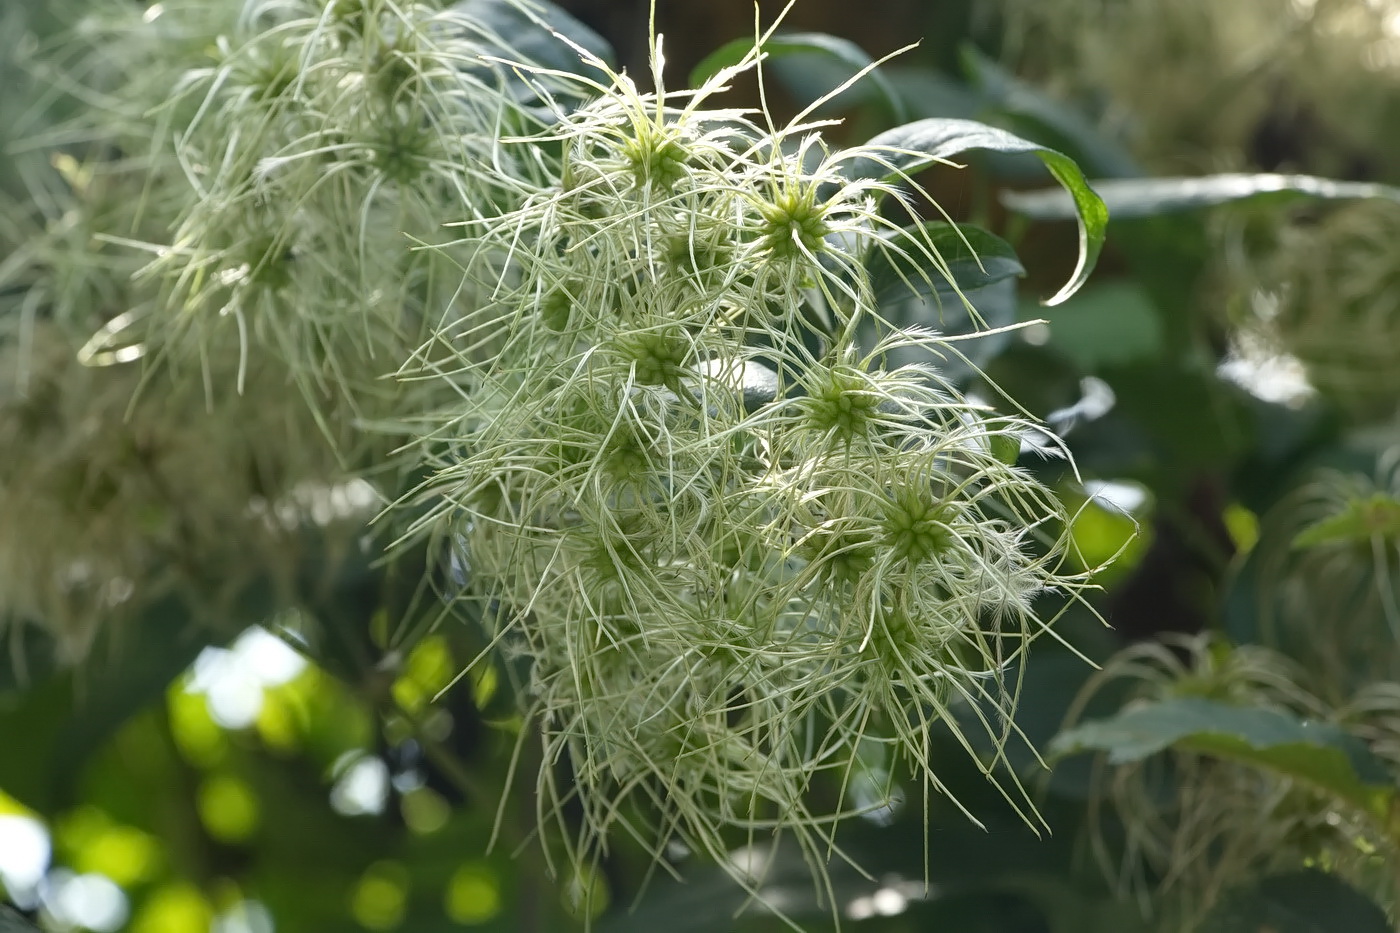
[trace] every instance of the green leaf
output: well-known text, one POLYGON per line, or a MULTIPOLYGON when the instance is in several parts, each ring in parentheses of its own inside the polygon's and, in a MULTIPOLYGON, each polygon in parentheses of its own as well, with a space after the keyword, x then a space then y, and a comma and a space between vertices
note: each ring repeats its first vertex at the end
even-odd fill
POLYGON ((1379 906, 1335 876, 1316 870, 1308 870, 1268 876, 1250 888, 1227 895, 1207 916, 1200 927, 1201 933, 1336 933, 1392 933, 1393 929, 1379 906))
POLYGON ((217 624, 197 625, 189 606, 177 596, 169 596, 151 606, 102 646, 106 652, 88 663, 87 669, 58 672, 22 692, 0 695, 0 734, 24 734, 36 737, 21 755, 0 755, 0 788, 42 813, 69 804, 77 780, 86 763, 133 716, 160 699, 171 682, 188 667, 216 631, 228 636, 265 617, 275 608, 265 587, 249 587, 217 624))
POLYGON ((39 933, 40 928, 30 922, 21 915, 0 903, 0 933, 39 933))
POLYGON ((1006 131, 970 120, 930 118, 903 125, 877 135, 866 144, 867 149, 878 150, 853 161, 848 171, 849 177, 896 181, 966 151, 981 150, 1006 154, 1030 153, 1037 156, 1066 191, 1079 226, 1079 244, 1077 264, 1068 282, 1044 304, 1051 305, 1062 303, 1082 286, 1091 272, 1101 251, 1108 220, 1108 211, 1073 160, 1057 151, 1031 142, 1006 131))
MULTIPOLYGON (((36 737, 21 754, 0 754, 0 788, 38 811, 47 813, 70 803, 79 777, 89 762, 133 716, 161 700, 169 686, 209 644, 217 644, 273 616, 289 596, 272 578, 254 578, 216 606, 194 606, 176 594, 153 603, 99 647, 85 669, 60 671, 21 691, 0 694, 0 735, 23 734, 36 737)), ((354 680, 377 661, 368 642, 369 617, 393 596, 394 564, 378 561, 368 554, 342 560, 310 546, 298 570, 295 604, 305 605, 318 619, 336 622, 319 648, 317 661, 328 670, 354 680)), ((416 591, 423 574, 419 551, 408 550, 398 560, 417 569, 408 583, 409 594, 416 591)))
POLYGON ((898 95, 908 120, 930 117, 958 117, 972 119, 984 110, 983 97, 965 83, 924 67, 901 67, 893 65, 886 70, 886 76, 898 95))
POLYGON ((1291 542, 1294 549, 1306 549, 1326 544, 1367 543, 1378 537, 1391 541, 1400 535, 1400 500, 1379 492, 1364 499, 1349 501, 1341 512, 1319 520, 1297 533, 1291 542))
POLYGON ((0 705, 7 694, 24 690, 45 680, 54 670, 54 659, 58 649, 54 639, 42 627, 25 623, 14 619, 8 619, 3 632, 4 648, 0 658, 0 705))
MULTIPOLYGON (((1142 217, 1192 210, 1252 199, 1289 200, 1305 197, 1328 199, 1359 199, 1380 198, 1400 202, 1400 188, 1380 184, 1340 181, 1305 175, 1236 173, 1207 176, 1131 179, 1099 179, 1093 185, 1115 219, 1142 217)), ((1007 207, 1037 219, 1069 219, 1079 207, 1076 202, 1057 189, 1025 192, 1005 192, 1001 199, 1007 207)))
POLYGON ((0 791, 42 814, 50 811, 53 791, 49 761, 58 736, 71 716, 72 688, 66 678, 52 677, 22 693, 0 693, 0 736, 15 737, 6 741, 7 749, 0 757, 0 791))
POLYGON ((1299 720, 1276 710, 1233 706, 1197 697, 1184 697, 1131 707, 1108 719, 1087 722, 1060 734, 1051 744, 1049 753, 1058 757, 1091 750, 1107 752, 1110 764, 1134 762, 1171 747, 1241 762, 1307 782, 1387 824, 1396 805, 1397 790, 1395 778, 1361 741, 1330 724, 1299 720))
POLYGON ((1125 147, 1104 135, 1102 130, 1077 110, 1023 82, 969 43, 960 49, 961 63, 971 82, 985 97, 983 116, 988 108, 1008 118, 1010 127, 1050 143, 1072 157, 1087 170, 1097 175, 1115 177, 1137 177, 1144 173, 1125 147))
MULTIPOLYGON (((936 912, 962 897, 999 893, 1007 900, 1021 900, 1018 881, 1039 877, 1042 891, 1056 885, 1066 890, 1066 901, 1080 893, 1058 871, 1071 858, 1070 838, 1037 839, 1010 813, 988 807, 977 811, 989 823, 986 829, 961 819, 942 823, 925 859, 926 828, 915 806, 888 828, 861 821, 843 829, 841 855, 826 865, 830 882, 829 894, 837 905, 849 905, 890 885, 893 879, 914 879, 926 873, 929 889, 917 881, 909 890, 910 916, 924 917, 923 911, 936 912), (989 876, 987 866, 997 867, 989 876)), ((757 842, 745 855, 759 858, 760 888, 752 897, 713 861, 691 858, 677 866, 684 879, 659 879, 652 883, 631 909, 610 912, 593 925, 599 933, 711 933, 718 930, 783 929, 830 930, 831 901, 812 881, 811 870, 798 846, 783 844, 772 850, 757 842), (789 925, 779 926, 766 904, 781 911, 789 925)), ((913 928, 937 930, 965 930, 964 923, 924 922, 913 928)), ((1134 927, 1114 927, 1115 931, 1131 931, 1134 927)), ((1018 929, 1022 926, 1000 926, 993 929, 1018 929)), ((1025 896, 1033 904, 1039 897, 1025 896)))
MULTIPOLYGON (((1160 352, 1163 341, 1162 326, 1151 301, 1141 284, 1129 278, 1107 279, 1100 278, 1048 315, 1051 345, 1071 359, 1085 372, 1092 373, 1106 366, 1130 364, 1155 358, 1160 352)), ((1040 308, 1027 307, 1026 317, 1040 317, 1040 308)))
MULTIPOLYGON (((80 676, 74 687, 76 694, 71 715, 56 736, 48 764, 54 792, 61 803, 68 797, 83 766, 94 752, 103 747, 130 718, 162 698, 167 688, 195 659, 208 642, 209 631, 191 624, 191 613, 183 601, 172 596, 147 610, 140 622, 139 630, 128 634, 132 641, 118 658, 105 663, 94 675, 80 676)), ((255 613, 249 623, 259 617, 255 613)))
POLYGON ((991 436, 989 441, 991 453, 999 462, 1013 466, 1018 462, 1020 455, 1020 439, 1013 435, 997 433, 991 436))
MULTIPOLYGON (((762 53, 775 64, 781 58, 816 57, 840 66, 846 73, 844 78, 815 96, 829 92, 874 63, 869 55, 854 43, 846 39, 822 33, 780 33, 771 36, 762 44, 762 53)), ((754 48, 753 39, 744 38, 731 41, 708 55, 690 72, 690 87, 698 87, 706 80, 723 69, 737 64, 754 48)), ((903 120, 903 107, 898 94, 877 68, 866 73, 895 120, 903 120)))
MULTIPOLYGON (((933 327, 948 336, 962 336, 1011 325, 1016 321, 1017 299, 1013 279, 1026 273, 1010 244, 979 227, 928 221, 890 234, 867 257, 866 264, 877 309, 882 317, 900 327, 933 327), (910 272, 911 265, 900 253, 918 258, 921 251, 937 252, 944 269, 927 269, 927 280, 910 272)), ((998 353, 1010 339, 1010 333, 998 333, 959 342, 958 349, 973 366, 982 366, 998 353)), ((962 360, 952 355, 937 362, 951 380, 959 380, 972 372, 962 360)), ((896 353, 893 362, 919 362, 896 353)))
MULTIPOLYGON (((969 333, 980 328, 960 322, 968 316, 963 296, 1006 279, 1025 275, 1025 270, 1013 248, 1006 241, 977 226, 927 222, 890 235, 871 254, 866 263, 876 303, 883 315, 902 324, 931 324, 948 333, 969 333), (918 257, 920 249, 936 252, 944 264, 943 274, 930 269, 927 280, 909 274, 907 262, 891 257, 890 250, 918 257)), ((981 314, 990 326, 1002 326, 1014 322, 1014 308, 994 321, 981 314)))

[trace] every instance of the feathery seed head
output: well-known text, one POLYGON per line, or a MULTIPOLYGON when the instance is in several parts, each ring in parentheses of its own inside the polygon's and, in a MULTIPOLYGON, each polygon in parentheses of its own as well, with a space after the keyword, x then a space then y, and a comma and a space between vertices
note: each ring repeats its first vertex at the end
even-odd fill
MULTIPOLYGON (((1047 622, 1031 611, 1033 598, 1052 589, 1076 595, 1085 578, 1061 572, 1069 520, 1063 507, 1030 476, 994 456, 989 438, 1017 427, 1015 419, 992 421, 927 367, 888 368, 891 350, 913 348, 934 357, 943 346, 932 333, 892 327, 879 316, 864 258, 876 250, 916 281, 941 267, 931 244, 892 250, 874 195, 892 192, 842 173, 854 154, 825 151, 809 125, 767 130, 737 113, 702 106, 718 84, 680 94, 646 93, 593 59, 609 82, 584 82, 595 96, 539 135, 509 141, 509 147, 545 142, 563 152, 555 176, 502 216, 464 224, 463 250, 490 259, 467 269, 493 297, 467 328, 443 331, 478 391, 434 437, 453 437, 428 488, 443 502, 424 522, 463 542, 474 569, 469 599, 487 606, 494 635, 531 659, 530 709, 548 760, 569 760, 585 822, 568 844, 572 861, 585 865, 618 829, 652 847, 672 833, 697 850, 720 854, 730 829, 790 829, 811 849, 844 814, 809 810, 807 792, 850 773, 866 740, 886 742, 935 789, 941 787, 925 751, 936 728, 962 729, 949 706, 970 700, 999 713, 984 725, 997 748, 1009 742, 1012 695, 1003 684, 1047 622), (876 333, 873 347, 855 343, 860 331, 876 333)), ((564 795, 547 768, 537 784, 546 818, 561 821, 564 795)))
POLYGON ((813 430, 846 446, 857 440, 867 440, 874 425, 880 417, 879 409, 884 399, 878 388, 878 384, 861 373, 837 366, 830 369, 808 395, 798 400, 799 407, 813 430))
POLYGON ((914 564, 933 558, 951 547, 953 533, 948 523, 949 513, 945 503, 931 499, 927 491, 905 488, 896 491, 884 507, 882 519, 883 541, 895 559, 914 564))
POLYGON ((664 192, 675 188, 688 174, 687 164, 692 156, 674 128, 663 127, 652 132, 644 132, 623 142, 622 154, 639 186, 651 186, 664 192))
POLYGON ((652 330, 625 334, 619 340, 613 352, 628 366, 638 385, 651 386, 664 386, 676 392, 683 392, 682 379, 695 376, 691 364, 695 347, 680 328, 671 325, 652 330))

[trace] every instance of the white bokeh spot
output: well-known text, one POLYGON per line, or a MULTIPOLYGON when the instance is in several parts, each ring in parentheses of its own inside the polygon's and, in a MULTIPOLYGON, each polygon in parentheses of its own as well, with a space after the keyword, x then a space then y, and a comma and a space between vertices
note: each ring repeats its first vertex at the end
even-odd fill
POLYGON ((24 896, 37 888, 48 868, 52 852, 50 837, 42 822, 26 816, 0 815, 0 883, 17 899, 28 899, 24 896))

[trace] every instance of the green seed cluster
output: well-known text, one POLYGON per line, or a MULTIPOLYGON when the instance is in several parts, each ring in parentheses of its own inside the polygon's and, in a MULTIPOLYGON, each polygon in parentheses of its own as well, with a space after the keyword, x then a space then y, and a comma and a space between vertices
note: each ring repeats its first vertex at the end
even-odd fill
MULTIPOLYGON (((926 366, 886 367, 896 349, 940 350, 933 335, 895 329, 878 317, 863 264, 888 241, 876 200, 899 192, 842 174, 855 152, 826 152, 810 126, 764 129, 736 113, 703 107, 727 75, 687 95, 641 94, 621 75, 546 135, 562 151, 559 183, 538 187, 521 208, 470 232, 471 274, 494 291, 481 311, 439 335, 474 381, 475 394, 435 438, 453 438, 429 487, 442 503, 425 522, 458 543, 471 576, 469 591, 506 654, 528 660, 526 689, 546 750, 539 788, 547 815, 565 825, 563 803, 576 800, 586 815, 570 857, 592 859, 613 832, 631 833, 652 849, 670 836, 721 857, 727 832, 791 829, 812 852, 843 813, 808 806, 815 783, 849 781, 868 742, 888 744, 935 788, 940 784, 926 752, 934 729, 958 729, 949 707, 967 699, 994 713, 982 724, 996 746, 1008 740, 1011 701, 1002 681, 1044 625, 1032 606, 1038 594, 1083 583, 1060 573, 1065 517, 1059 504, 1027 474, 993 455, 994 439, 1014 438, 1022 424, 990 419, 926 366), (857 325, 879 342, 859 347, 857 325)), ((900 255, 912 280, 935 259, 900 255)))

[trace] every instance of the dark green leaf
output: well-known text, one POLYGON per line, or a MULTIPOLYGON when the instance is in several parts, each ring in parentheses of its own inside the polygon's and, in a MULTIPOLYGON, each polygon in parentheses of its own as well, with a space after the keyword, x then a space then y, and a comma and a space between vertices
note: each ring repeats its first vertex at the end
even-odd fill
POLYGON ((967 151, 980 150, 1008 154, 1030 153, 1037 156, 1066 191, 1073 204, 1079 228, 1079 247, 1077 264, 1069 280, 1046 304, 1053 305, 1065 300, 1082 286, 1094 267, 1101 249, 1108 220, 1107 210, 1074 161, 1057 151, 1028 141, 1003 130, 970 120, 930 118, 913 122, 876 135, 866 145, 877 151, 852 161, 848 174, 853 178, 866 178, 896 181, 929 166, 967 151))
POLYGON ((1216 377, 1213 372, 1191 361, 1162 361, 1162 356, 1100 366, 1097 373, 1112 389, 1117 401, 1110 418, 1123 430, 1131 432, 1135 463, 1121 466, 1129 471, 1123 478, 1136 478, 1153 488, 1160 500, 1184 491, 1193 471, 1212 468, 1242 455, 1253 439, 1250 433, 1252 423, 1243 392, 1216 377), (1172 404, 1162 404, 1169 397, 1172 404))
POLYGON ((1087 722, 1060 734, 1050 745, 1051 755, 1062 756, 1090 750, 1107 752, 1110 764, 1133 762, 1171 747, 1238 761, 1307 782, 1383 821, 1388 819, 1397 796, 1396 780, 1362 742, 1330 724, 1302 721, 1275 710, 1239 707, 1191 696, 1132 707, 1108 719, 1087 722))
POLYGON ((1199 217, 1187 214, 1125 219, 1114 217, 1114 248, 1124 259, 1130 273, 1157 310, 1165 352, 1157 358, 1180 368, 1195 366, 1193 354, 1198 329, 1193 325, 1198 318, 1203 280, 1214 259, 1216 248, 1199 217))
MULTIPOLYGON (((766 57, 775 64, 782 58, 815 57, 836 64, 845 72, 841 79, 830 86, 816 91, 815 98, 827 93, 872 65, 872 59, 856 44, 846 39, 822 33, 780 33, 771 36, 763 43, 762 50, 766 57)), ((708 55, 692 71, 689 79, 692 87, 697 87, 720 70, 737 64, 753 49, 754 41, 748 38, 731 41, 708 55)), ((895 120, 903 119, 902 104, 898 95, 877 68, 866 74, 877 90, 895 120)))
MULTIPOLYGON (((271 579, 254 579, 216 610, 206 606, 196 610, 175 594, 151 605, 100 647, 82 670, 58 672, 26 691, 0 695, 0 735, 20 732, 43 737, 20 754, 0 756, 0 788, 43 813, 66 804, 89 757, 101 750, 128 720, 163 697, 166 690, 207 645, 221 642, 272 616, 285 596, 271 579)), ((360 676, 376 660, 362 643, 368 639, 368 617, 389 599, 392 565, 371 564, 369 555, 325 565, 326 555, 314 548, 298 570, 301 599, 319 619, 336 621, 344 630, 332 630, 317 652, 323 665, 347 677, 360 676)), ((408 551, 399 559, 410 563, 416 552, 408 551)))
MULTIPOLYGON (((964 336, 1013 324, 1016 318, 1016 291, 1013 279, 1025 271, 1011 246, 996 236, 975 226, 928 222, 888 236, 879 248, 872 250, 866 264, 879 314, 899 327, 928 326, 948 336, 964 336), (913 267, 900 253, 916 258, 924 251, 937 253, 944 270, 926 269, 927 279, 910 271, 913 267)), ((973 366, 983 365, 1005 346, 1010 334, 1000 333, 958 342, 957 348, 973 366)), ((955 382, 968 374, 967 365, 953 354, 937 363, 955 382)), ((896 355, 891 363, 924 362, 896 355)))
POLYGON ((971 45, 965 45, 961 51, 962 64, 970 79, 985 98, 984 106, 1011 119, 1011 128, 1058 147, 1094 175, 1113 177, 1137 177, 1143 171, 1124 147, 1105 136, 1103 132, 1080 113, 1045 93, 1020 81, 1012 74, 971 45))
POLYGON ((926 68, 892 65, 884 70, 891 85, 899 96, 908 119, 931 117, 956 117, 974 119, 983 108, 982 96, 966 84, 926 68))
POLYGON ((1308 870, 1269 876, 1250 888, 1232 893, 1211 911, 1201 925, 1201 933, 1364 933, 1392 933, 1393 929, 1379 906, 1335 876, 1316 870, 1308 870))
MULTIPOLYGON (((1139 284, 1130 279, 1097 280, 1048 315, 1051 345, 1071 359, 1085 372, 1094 373, 1104 366, 1126 364, 1155 357, 1160 352, 1163 340, 1161 323, 1148 296, 1139 284)), ((1026 308, 1027 317, 1040 317, 1041 308, 1026 308)))
MULTIPOLYGON (((958 818, 939 825, 936 838, 927 838, 916 807, 908 807, 908 817, 886 828, 867 823, 851 826, 842 834, 841 855, 827 863, 835 903, 844 907, 902 879, 915 879, 927 871, 928 891, 919 881, 904 885, 911 910, 937 909, 949 899, 992 891, 1020 894, 1006 879, 1042 878, 1044 884, 1073 888, 1054 872, 1070 857, 1069 838, 1037 839, 1012 813, 996 811, 990 804, 978 811, 987 829, 958 818), (984 866, 996 864, 998 875, 990 879, 984 866), (931 845, 926 862, 924 850, 926 840, 931 845)), ((669 933, 704 933, 741 928, 733 919, 742 912, 745 919, 770 913, 759 901, 768 900, 801 929, 830 930, 831 903, 812 881, 811 869, 796 845, 780 845, 775 854, 758 844, 744 854, 761 859, 762 880, 757 898, 752 897, 714 862, 691 859, 679 865, 684 881, 663 879, 654 881, 632 910, 614 910, 593 927, 601 933, 641 933, 664 929, 669 933)), ((920 925, 918 929, 945 929, 941 924, 920 925)), ((978 772, 976 780, 987 783, 978 772)))
MULTIPOLYGON (((927 222, 886 238, 879 248, 873 251, 866 264, 877 305, 886 316, 903 324, 924 324, 937 327, 945 333, 967 333, 978 328, 955 324, 968 313, 962 299, 966 294, 1009 278, 1025 275, 1025 270, 1012 247, 1002 239, 978 227, 937 222, 927 222), (928 269, 928 279, 911 275, 908 263, 898 253, 917 257, 925 250, 936 253, 944 265, 943 271, 928 269), (901 313, 891 314, 896 305, 901 313)), ((1014 321, 1014 316, 995 321, 987 320, 988 326, 1002 326, 1014 321)))
POLYGON ((151 606, 112 637, 82 670, 58 672, 28 690, 0 696, 0 735, 12 730, 43 737, 41 742, 30 744, 23 755, 0 755, 0 788, 43 813, 65 804, 84 765, 134 715, 160 699, 169 685, 217 634, 231 635, 267 617, 275 607, 265 586, 251 586, 221 618, 195 621, 186 602, 172 595, 151 606))
POLYGON ((5 695, 27 689, 47 678, 53 671, 55 654, 58 649, 52 637, 42 628, 36 625, 27 625, 14 620, 7 620, 2 634, 4 647, 0 654, 0 704, 3 704, 5 695))
MULTIPOLYGON (((1237 173, 1188 178, 1184 177, 1095 180, 1094 187, 1115 219, 1151 216, 1214 206, 1232 202, 1263 198, 1286 200, 1302 197, 1329 199, 1359 199, 1380 198, 1400 202, 1400 188, 1380 184, 1339 181, 1303 175, 1237 173)), ((1047 189, 1039 191, 1003 193, 1002 200, 1009 208, 1038 219, 1069 219, 1078 209, 1078 203, 1059 190, 1047 189)))
POLYGON ((39 933, 40 928, 27 920, 21 915, 0 903, 0 933, 39 933))
POLYGON ((0 757, 0 791, 42 814, 50 810, 53 791, 49 762, 58 736, 71 716, 71 685, 66 678, 52 677, 40 685, 19 693, 0 694, 0 736, 6 737, 6 750, 0 757))
MULTIPOLYGON (((170 684, 189 666, 208 643, 209 631, 191 623, 189 608, 180 600, 172 596, 146 611, 137 631, 126 633, 130 643, 118 658, 105 661, 95 673, 77 678, 72 714, 57 735, 48 765, 54 791, 60 800, 66 797, 86 760, 106 743, 128 719, 161 698, 170 684)), ((228 631, 235 632, 263 616, 257 613, 228 631)))

